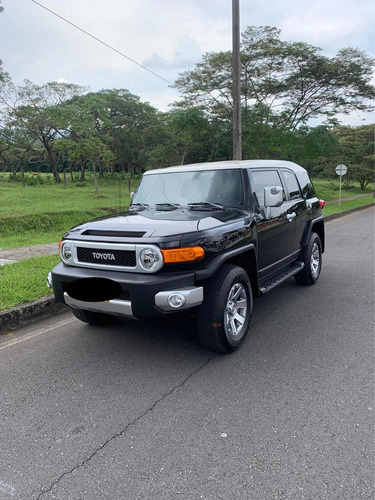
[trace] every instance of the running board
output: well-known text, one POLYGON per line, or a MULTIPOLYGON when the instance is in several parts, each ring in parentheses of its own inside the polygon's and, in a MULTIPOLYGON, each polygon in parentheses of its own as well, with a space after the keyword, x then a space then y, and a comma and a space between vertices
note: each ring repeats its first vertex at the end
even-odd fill
POLYGON ((261 294, 264 294, 271 290, 283 282, 301 271, 304 267, 304 263, 300 262, 296 262, 284 268, 271 276, 267 277, 260 281, 260 288, 261 294))

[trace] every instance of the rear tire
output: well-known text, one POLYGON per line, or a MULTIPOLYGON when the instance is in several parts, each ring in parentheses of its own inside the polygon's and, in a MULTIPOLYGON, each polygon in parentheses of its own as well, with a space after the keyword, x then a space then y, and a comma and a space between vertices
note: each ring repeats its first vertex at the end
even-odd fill
POLYGON ((103 325, 115 322, 116 318, 115 316, 108 315, 103 313, 99 313, 91 311, 78 309, 76 308, 72 308, 72 311, 76 318, 83 322, 88 323, 94 325, 103 325))
POLYGON ((251 285, 247 274, 241 267, 225 264, 219 270, 204 286, 204 300, 198 310, 196 318, 199 341, 208 348, 221 353, 229 353, 239 348, 244 341, 248 332, 251 318, 253 302, 251 285))
POLYGON ((298 260, 304 263, 305 266, 302 271, 295 275, 294 277, 297 283, 301 285, 313 285, 318 279, 320 275, 322 264, 322 247, 320 238, 317 233, 311 233, 309 241, 307 245, 302 248, 300 256, 298 260))

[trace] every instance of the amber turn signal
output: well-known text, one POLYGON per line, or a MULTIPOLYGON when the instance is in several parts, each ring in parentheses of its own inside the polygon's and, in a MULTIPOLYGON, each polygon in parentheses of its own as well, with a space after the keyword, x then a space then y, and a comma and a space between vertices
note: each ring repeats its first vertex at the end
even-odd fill
POLYGON ((62 240, 60 240, 58 246, 59 253, 60 253, 61 243, 62 245, 62 240))
POLYGON ((186 247, 188 248, 165 249, 161 250, 163 257, 165 263, 171 263, 186 262, 198 260, 203 258, 204 254, 204 249, 201 247, 186 247))

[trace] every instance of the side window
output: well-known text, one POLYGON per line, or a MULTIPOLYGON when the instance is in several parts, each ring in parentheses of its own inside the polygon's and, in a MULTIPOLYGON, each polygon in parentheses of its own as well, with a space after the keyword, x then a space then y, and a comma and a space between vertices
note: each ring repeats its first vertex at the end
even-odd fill
POLYGON ((277 171, 267 170, 262 171, 252 171, 250 175, 251 190, 256 196, 260 207, 265 205, 264 192, 264 188, 266 187, 283 186, 279 175, 277 171))
POLYGON ((297 172, 297 178, 299 182, 304 197, 308 199, 316 196, 315 190, 311 181, 307 173, 302 171, 301 172, 297 172))
POLYGON ((299 186, 297 180, 293 172, 283 170, 283 176, 285 180, 287 189, 289 193, 289 196, 290 200, 301 198, 301 194, 299 186))

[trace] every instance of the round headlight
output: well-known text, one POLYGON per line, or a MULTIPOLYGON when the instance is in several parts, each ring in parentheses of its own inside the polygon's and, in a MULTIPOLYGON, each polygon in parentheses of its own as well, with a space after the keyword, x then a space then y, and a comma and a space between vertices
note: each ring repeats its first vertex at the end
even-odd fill
POLYGON ((61 255, 64 261, 69 262, 72 260, 72 252, 71 247, 67 244, 63 244, 61 252, 61 255))
POLYGON ((161 267, 162 261, 162 257, 160 253, 156 249, 150 248, 146 248, 141 251, 139 255, 140 263, 144 269, 148 271, 152 271, 156 270, 161 267))

